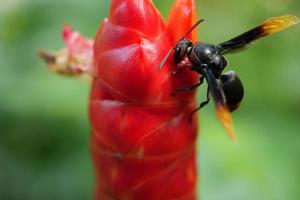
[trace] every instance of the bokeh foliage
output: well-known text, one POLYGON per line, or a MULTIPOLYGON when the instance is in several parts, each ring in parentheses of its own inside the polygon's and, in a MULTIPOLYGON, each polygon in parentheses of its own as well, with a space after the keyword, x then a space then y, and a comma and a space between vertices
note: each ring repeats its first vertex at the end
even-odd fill
MULTIPOLYGON (((9 200, 28 199, 33 200, 46 199, 91 199, 93 187, 93 170, 89 152, 89 128, 87 110, 89 86, 79 81, 61 77, 48 72, 43 62, 35 55, 38 48, 57 49, 63 45, 60 36, 63 23, 68 23, 90 37, 94 36, 100 22, 108 13, 109 1, 97 0, 84 1, 74 0, 0 0, 0 163, 0 199, 9 200)), ((263 39, 247 51, 242 53, 228 56, 230 63, 229 69, 235 70, 243 81, 246 93, 242 106, 233 116, 236 130, 239 140, 237 144, 230 143, 224 131, 214 115, 213 104, 200 111, 200 120, 201 136, 198 140, 199 148, 198 153, 201 170, 199 193, 203 200, 218 200, 222 199, 241 200, 259 199, 270 200, 298 200, 300 196, 300 78, 299 54, 300 44, 300 27, 297 26, 282 33, 263 39)), ((266 18, 284 14, 300 15, 300 0, 258 0, 250 1, 228 0, 202 0, 198 2, 199 10, 199 17, 208 19, 199 29, 200 40, 218 43, 230 38, 257 24, 266 18)), ((154 0, 165 18, 173 0, 154 0)), ((199 91, 199 102, 204 98, 205 88, 201 87, 199 91)))

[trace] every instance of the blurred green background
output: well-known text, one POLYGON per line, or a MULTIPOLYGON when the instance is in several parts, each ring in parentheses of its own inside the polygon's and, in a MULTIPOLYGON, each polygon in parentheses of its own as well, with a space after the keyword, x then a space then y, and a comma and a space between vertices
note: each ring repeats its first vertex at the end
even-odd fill
MULTIPOLYGON (((79 81, 62 77, 48 72, 43 62, 35 54, 39 48, 58 49, 63 45, 60 36, 63 23, 67 22, 87 36, 93 37, 101 20, 107 15, 110 2, 101 0, 0 0, 0 159, 0 200, 54 200, 74 200, 91 199, 93 188, 93 170, 89 152, 89 127, 87 113, 89 86, 79 81)), ((269 200, 300 200, 300 54, 300 27, 298 26, 279 34, 273 35, 260 41, 250 49, 242 53, 228 56, 230 63, 229 69, 234 69, 243 81, 246 93, 242 106, 233 115, 235 127, 239 140, 237 144, 232 144, 215 116, 212 104, 199 112, 200 120, 201 136, 198 140, 199 169, 201 168, 199 195, 203 200, 250 200, 254 199, 269 200)), ((199 29, 200 40, 216 43, 224 41, 258 24, 268 17, 286 14, 300 15, 300 0, 255 0, 251 1, 229 0, 202 0, 198 2, 199 17, 208 19, 199 29)), ((154 0, 165 18, 173 0, 154 0)), ((199 102, 204 98, 205 88, 201 87, 199 94, 199 102)))

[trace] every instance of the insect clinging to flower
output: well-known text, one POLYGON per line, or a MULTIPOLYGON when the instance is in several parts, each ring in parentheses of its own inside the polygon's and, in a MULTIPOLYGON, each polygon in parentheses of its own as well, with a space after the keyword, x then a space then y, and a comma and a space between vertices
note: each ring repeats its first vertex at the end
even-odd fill
POLYGON ((286 15, 268 19, 258 26, 244 33, 225 42, 216 45, 204 42, 200 42, 194 43, 185 37, 202 22, 205 20, 201 19, 193 26, 187 32, 178 42, 174 48, 170 49, 166 56, 161 63, 160 67, 162 67, 173 51, 173 57, 174 61, 177 66, 176 74, 187 68, 200 74, 200 80, 193 85, 187 88, 180 88, 174 91, 171 95, 175 95, 180 92, 191 91, 202 85, 205 79, 208 85, 207 90, 207 99, 201 103, 199 107, 195 109, 193 113, 202 108, 209 103, 211 96, 215 104, 216 112, 218 117, 228 133, 230 138, 234 140, 235 136, 232 124, 230 113, 238 108, 244 96, 244 91, 242 82, 234 71, 230 71, 223 73, 228 63, 224 55, 237 52, 244 49, 252 44, 256 40, 261 38, 283 30, 298 23, 298 18, 291 15, 286 15))

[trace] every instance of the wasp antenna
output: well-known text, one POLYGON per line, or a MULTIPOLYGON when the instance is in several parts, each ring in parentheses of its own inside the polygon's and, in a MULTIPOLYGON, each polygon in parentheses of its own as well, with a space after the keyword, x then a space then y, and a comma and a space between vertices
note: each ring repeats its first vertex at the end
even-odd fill
POLYGON ((188 37, 186 36, 191 33, 198 25, 205 21, 205 19, 199 19, 186 33, 182 38, 188 37))
MULTIPOLYGON (((187 37, 187 35, 191 33, 199 24, 205 21, 205 19, 199 19, 185 34, 180 40, 186 37, 187 37)), ((171 48, 163 59, 161 63, 160 64, 160 69, 162 69, 165 63, 169 57, 173 49, 174 48, 171 48)))
POLYGON ((171 48, 163 59, 160 64, 160 70, 161 70, 169 57, 170 56, 173 49, 174 48, 171 48))

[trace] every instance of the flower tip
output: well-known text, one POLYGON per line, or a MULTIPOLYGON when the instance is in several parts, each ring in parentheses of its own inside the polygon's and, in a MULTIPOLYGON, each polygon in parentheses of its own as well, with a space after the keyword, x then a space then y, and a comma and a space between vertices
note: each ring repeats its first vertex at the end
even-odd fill
MULTIPOLYGON (((168 20, 168 29, 171 34, 172 32, 171 38, 173 43, 177 43, 178 40, 183 37, 186 32, 194 25, 197 20, 197 18, 195 0, 176 0, 171 9, 171 11, 168 20)), ((194 41, 197 41, 197 29, 194 29, 188 36, 188 38, 194 41)))
POLYGON ((64 40, 65 41, 69 40, 69 39, 72 35, 74 31, 72 27, 66 23, 65 22, 63 26, 62 37, 64 40))
POLYGON ((54 64, 56 60, 56 57, 54 53, 48 51, 42 50, 38 50, 37 52, 38 56, 42 58, 47 64, 54 64))

